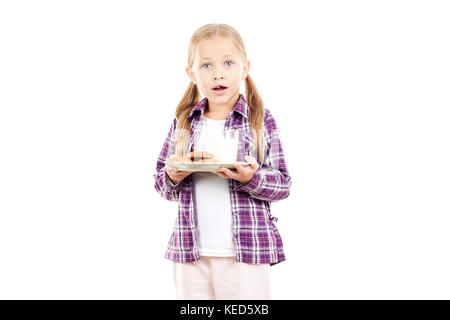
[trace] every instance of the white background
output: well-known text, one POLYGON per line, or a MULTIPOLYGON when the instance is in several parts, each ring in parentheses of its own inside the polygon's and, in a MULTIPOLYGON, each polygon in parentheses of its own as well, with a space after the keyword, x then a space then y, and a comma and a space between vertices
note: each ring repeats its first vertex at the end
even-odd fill
POLYGON ((165 1, 1 1, 0 12, 0 299, 175 299, 171 262, 163 258, 177 212, 177 203, 163 200, 153 187, 156 161, 178 104, 190 80, 185 72, 189 38, 199 26, 209 23, 226 23, 237 29, 245 41, 253 79, 279 125, 288 166, 293 182, 290 197, 271 206, 283 241, 287 260, 271 268, 273 299, 450 299, 449 217, 450 211, 450 113, 450 45, 450 11, 445 1, 165 1))

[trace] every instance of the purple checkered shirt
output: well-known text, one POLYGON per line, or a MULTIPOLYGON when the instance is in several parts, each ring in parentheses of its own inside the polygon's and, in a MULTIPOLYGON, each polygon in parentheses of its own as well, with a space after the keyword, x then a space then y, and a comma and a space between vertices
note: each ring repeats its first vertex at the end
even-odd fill
MULTIPOLYGON (((268 263, 272 266, 285 260, 282 241, 274 221, 279 220, 271 214, 271 202, 281 200, 290 195, 291 178, 288 171, 283 153, 279 130, 275 121, 269 110, 265 107, 263 137, 264 157, 250 182, 244 186, 238 180, 228 179, 231 202, 234 240, 236 247, 236 261, 253 264, 268 263)), ((179 183, 175 185, 170 181, 164 167, 164 161, 175 151, 174 134, 176 126, 176 119, 174 119, 157 161, 155 177, 155 189, 165 199, 178 202, 178 213, 173 231, 167 247, 166 258, 176 262, 192 262, 200 259, 199 249, 195 233, 196 225, 195 220, 192 173, 179 183)), ((239 143, 236 161, 245 161, 245 155, 257 156, 249 119, 249 108, 243 95, 241 93, 233 110, 227 117, 225 123, 225 130, 239 131, 239 143)), ((201 117, 208 102, 206 96, 194 107, 188 117, 191 122, 191 134, 187 150, 194 151, 194 141, 202 127, 201 117)))

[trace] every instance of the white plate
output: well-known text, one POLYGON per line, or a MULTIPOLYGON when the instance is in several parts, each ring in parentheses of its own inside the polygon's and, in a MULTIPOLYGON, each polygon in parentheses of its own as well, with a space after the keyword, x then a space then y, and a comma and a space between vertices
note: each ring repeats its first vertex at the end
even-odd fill
MULTIPOLYGON (((233 169, 235 168, 235 164, 225 163, 211 163, 189 162, 177 162, 165 161, 164 163, 168 166, 174 167, 182 171, 196 171, 213 172, 217 171, 222 167, 233 169)), ((250 163, 244 162, 236 162, 243 166, 247 166, 251 164, 250 163)))

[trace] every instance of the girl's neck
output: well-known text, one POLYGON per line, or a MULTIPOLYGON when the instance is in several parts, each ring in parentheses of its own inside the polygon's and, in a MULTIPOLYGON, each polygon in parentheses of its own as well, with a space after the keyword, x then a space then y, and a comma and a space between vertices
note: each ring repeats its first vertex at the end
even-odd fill
POLYGON ((205 109, 203 115, 208 118, 215 120, 224 120, 233 109, 237 102, 239 98, 239 93, 236 99, 232 99, 232 103, 228 105, 216 105, 212 104, 208 99, 208 105, 205 109))
POLYGON ((203 115, 204 117, 215 120, 222 120, 226 119, 226 118, 231 111, 230 112, 226 111, 216 111, 214 112, 209 110, 209 107, 207 107, 204 112, 203 115))

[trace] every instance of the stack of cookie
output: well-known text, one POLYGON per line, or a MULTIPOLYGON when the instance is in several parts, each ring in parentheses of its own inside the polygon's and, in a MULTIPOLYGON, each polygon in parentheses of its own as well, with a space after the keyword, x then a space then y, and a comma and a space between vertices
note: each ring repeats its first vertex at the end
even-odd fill
POLYGON ((218 160, 214 158, 214 154, 204 151, 194 151, 184 156, 171 155, 168 159, 168 161, 177 162, 194 162, 207 163, 211 163, 218 162, 218 160))

